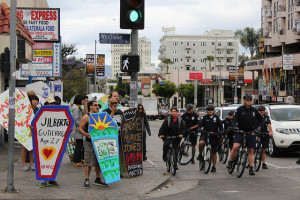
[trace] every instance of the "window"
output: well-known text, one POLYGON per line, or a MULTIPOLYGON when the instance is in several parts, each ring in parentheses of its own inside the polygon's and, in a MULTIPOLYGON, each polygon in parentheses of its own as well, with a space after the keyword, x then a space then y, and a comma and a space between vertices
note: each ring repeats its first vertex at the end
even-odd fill
POLYGON ((294 27, 294 14, 292 13, 290 14, 288 14, 288 30, 290 30, 294 28, 293 25, 294 27))
POLYGON ((279 2, 278 1, 274 3, 274 17, 277 17, 278 10, 278 6, 279 2))
POLYGON ((274 29, 274 33, 278 33, 280 29, 279 21, 277 17, 275 20, 274 18, 274 28, 273 31, 274 29))
POLYGON ((195 59, 193 59, 193 62, 195 62, 195 59))
POLYGON ((144 89, 149 89, 150 87, 150 85, 148 84, 144 84, 144 89))
POLYGON ((219 41, 218 46, 222 46, 222 43, 220 42, 219 41))
POLYGON ((193 50, 193 54, 195 54, 195 50, 193 50))
POLYGON ((187 54, 189 54, 189 50, 187 50, 187 54))
POLYGON ((187 67, 186 70, 189 71, 190 69, 190 67, 187 67))
POLYGON ((187 62, 189 62, 189 59, 187 59, 187 62))
POLYGON ((212 42, 212 46, 216 45, 215 44, 215 42, 212 42))
POLYGON ((193 43, 193 46, 195 46, 195 43, 193 43))
POLYGON ((227 59, 227 63, 230 63, 231 61, 231 59, 227 59))
POLYGON ((220 51, 218 51, 219 56, 222 52, 220 51))
POLYGON ((294 0, 288 0, 288 12, 292 12, 294 9, 294 0))
POLYGON ((189 46, 189 42, 187 42, 187 46, 189 46))
POLYGON ((228 42, 228 46, 233 46, 233 43, 232 42, 228 42))

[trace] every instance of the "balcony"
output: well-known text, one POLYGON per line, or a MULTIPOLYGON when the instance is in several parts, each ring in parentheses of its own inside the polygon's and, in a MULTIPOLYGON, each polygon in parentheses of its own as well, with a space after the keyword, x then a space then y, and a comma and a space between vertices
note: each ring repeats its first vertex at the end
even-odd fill
POLYGON ((221 46, 216 46, 216 49, 223 49, 223 47, 221 46))
POLYGON ((185 62, 185 66, 191 66, 191 63, 189 62, 185 62))
POLYGON ((223 58, 224 56, 224 54, 217 54, 216 57, 219 58, 223 58))
POLYGON ((191 58, 191 54, 186 54, 185 57, 187 58, 191 58))
POLYGON ((192 48, 190 46, 186 46, 185 48, 186 50, 190 50, 192 48))
POLYGON ((231 45, 233 46, 227 46, 227 49, 231 50, 235 49, 235 46, 231 45))
POLYGON ((232 54, 227 54, 228 59, 229 58, 231 58, 235 57, 235 54, 231 53, 232 54))

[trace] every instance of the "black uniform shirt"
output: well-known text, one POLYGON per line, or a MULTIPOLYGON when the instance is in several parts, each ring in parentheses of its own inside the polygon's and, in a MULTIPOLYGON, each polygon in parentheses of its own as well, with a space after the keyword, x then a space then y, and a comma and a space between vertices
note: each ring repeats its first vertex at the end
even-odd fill
POLYGON ((206 115, 202 118, 200 126, 203 127, 206 132, 216 132, 214 133, 222 132, 223 130, 223 126, 221 121, 217 115, 211 115, 213 116, 206 115))
POLYGON ((269 116, 268 117, 265 113, 264 115, 262 115, 264 123, 263 127, 262 128, 262 132, 264 133, 268 133, 268 124, 272 124, 271 123, 269 116))
POLYGON ((233 119, 225 118, 223 121, 224 126, 224 130, 228 130, 228 128, 233 126, 233 119))
POLYGON ((192 127, 198 124, 198 116, 197 114, 193 112, 192 114, 188 113, 184 113, 182 117, 182 119, 183 119, 185 123, 185 126, 188 130, 191 126, 192 127))

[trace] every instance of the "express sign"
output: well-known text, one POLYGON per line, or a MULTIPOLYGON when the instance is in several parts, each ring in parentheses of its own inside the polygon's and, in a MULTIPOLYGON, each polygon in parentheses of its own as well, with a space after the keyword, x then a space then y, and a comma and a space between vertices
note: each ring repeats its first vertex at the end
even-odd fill
POLYGON ((189 79, 196 80, 201 80, 203 76, 202 77, 202 73, 189 73, 189 79))

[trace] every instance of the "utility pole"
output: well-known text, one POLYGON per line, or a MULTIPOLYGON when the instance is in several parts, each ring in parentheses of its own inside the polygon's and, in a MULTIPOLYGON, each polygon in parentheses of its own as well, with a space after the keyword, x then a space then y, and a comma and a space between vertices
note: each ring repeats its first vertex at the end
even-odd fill
POLYGON ((206 90, 207 90, 206 86, 207 88, 206 83, 206 63, 207 59, 205 59, 205 72, 204 70, 205 78, 205 91, 204 92, 205 96, 204 101, 205 99, 204 106, 206 106, 207 99, 206 90))
MULTIPOLYGON (((130 95, 131 107, 135 107, 136 109, 138 102, 138 72, 131 72, 131 76, 130 91, 130 95)), ((132 55, 138 55, 138 29, 132 29, 131 36, 131 51, 132 55)))
POLYGON ((16 10, 17 0, 11 0, 10 3, 11 3, 10 12, 10 68, 9 91, 9 116, 8 139, 8 161, 7 182, 7 186, 5 190, 7 192, 12 193, 19 192, 15 189, 14 184, 14 143, 15 121, 15 95, 16 73, 16 10))
POLYGON ((238 79, 237 74, 238 60, 238 54, 236 51, 236 60, 235 75, 235 88, 234 103, 238 104, 236 103, 238 103, 237 88, 237 81, 238 79))
POLYGON ((197 84, 198 80, 196 78, 194 81, 194 101, 195 109, 197 106, 197 84))
POLYGON ((96 81, 97 75, 97 69, 96 71, 97 67, 97 59, 96 48, 97 40, 95 40, 95 48, 94 63, 94 92, 97 93, 96 81))

